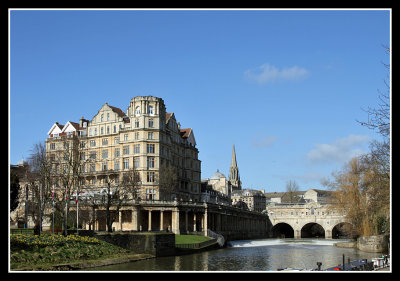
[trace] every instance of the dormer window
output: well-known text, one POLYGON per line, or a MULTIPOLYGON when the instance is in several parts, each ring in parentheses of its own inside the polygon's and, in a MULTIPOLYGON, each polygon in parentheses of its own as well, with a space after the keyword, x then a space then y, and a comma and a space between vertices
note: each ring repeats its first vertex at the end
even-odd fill
POLYGON ((104 114, 101 114, 101 122, 105 121, 104 120, 104 114))
POLYGON ((135 110, 135 115, 138 116, 140 115, 140 108, 138 105, 135 110))

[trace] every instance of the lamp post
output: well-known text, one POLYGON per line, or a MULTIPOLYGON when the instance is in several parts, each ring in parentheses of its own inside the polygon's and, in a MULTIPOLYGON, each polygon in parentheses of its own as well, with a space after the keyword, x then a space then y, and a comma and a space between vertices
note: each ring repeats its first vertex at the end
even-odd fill
POLYGON ((54 236, 54 226, 55 222, 54 215, 54 209, 55 203, 54 199, 55 187, 53 183, 52 201, 53 210, 52 219, 53 223, 51 224, 53 225, 52 229, 52 233, 54 236))
POLYGON ((39 222, 39 235, 41 235, 42 229, 42 185, 43 184, 39 183, 39 209, 40 213, 39 222))
POLYGON ((29 187, 27 183, 25 186, 26 191, 25 206, 25 223, 24 228, 28 228, 28 206, 29 208, 28 204, 30 203, 28 203, 29 187))
POLYGON ((68 205, 67 207, 68 201, 67 203, 68 197, 67 191, 67 187, 66 185, 65 194, 65 212, 64 227, 64 236, 67 236, 68 232, 67 234, 67 213, 68 205))
POLYGON ((76 195, 76 223, 77 233, 76 233, 78 236, 78 198, 79 194, 78 196, 79 192, 77 188, 76 195))

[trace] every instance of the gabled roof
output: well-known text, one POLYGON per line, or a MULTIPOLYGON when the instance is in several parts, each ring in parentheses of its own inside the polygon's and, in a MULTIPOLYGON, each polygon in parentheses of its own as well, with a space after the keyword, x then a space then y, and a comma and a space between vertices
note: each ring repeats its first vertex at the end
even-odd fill
POLYGON ((306 190, 308 191, 312 190, 320 194, 329 195, 331 195, 333 192, 329 190, 323 190, 317 189, 311 188, 313 189, 306 190))
POLYGON ((57 131, 62 132, 64 125, 62 125, 57 122, 55 122, 47 134, 49 135, 53 134, 54 129, 55 130, 59 130, 57 131))
POLYGON ((169 120, 174 114, 175 113, 166 113, 166 119, 165 123, 167 124, 169 120))
POLYGON ((75 122, 70 121, 69 120, 63 128, 62 131, 63 134, 69 126, 70 124, 74 129, 75 131, 87 129, 83 127, 80 127, 80 124, 75 122))
POLYGON ((188 138, 189 136, 192 131, 192 129, 190 128, 186 128, 188 129, 180 129, 180 133, 183 139, 184 138, 188 138))
POLYGON ((107 104, 112 110, 114 112, 118 114, 120 118, 121 117, 123 118, 126 117, 126 115, 121 109, 107 104))

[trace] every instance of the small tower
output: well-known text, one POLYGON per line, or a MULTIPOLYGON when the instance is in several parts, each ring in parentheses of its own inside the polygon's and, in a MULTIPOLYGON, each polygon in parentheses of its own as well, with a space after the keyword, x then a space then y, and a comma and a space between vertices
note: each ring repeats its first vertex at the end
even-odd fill
POLYGON ((235 190, 241 190, 241 183, 240 179, 239 172, 236 159, 235 147, 233 144, 232 158, 231 162, 230 171, 229 180, 232 186, 232 191, 235 190))

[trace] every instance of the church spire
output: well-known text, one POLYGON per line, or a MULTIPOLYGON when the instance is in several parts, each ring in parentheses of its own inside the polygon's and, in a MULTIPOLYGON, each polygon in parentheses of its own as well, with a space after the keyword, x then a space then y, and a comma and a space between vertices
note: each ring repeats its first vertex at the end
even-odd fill
POLYGON ((234 190, 240 190, 241 188, 241 183, 238 168, 236 159, 236 155, 234 143, 233 145, 232 158, 231 163, 229 179, 231 183, 233 191, 234 190))
POLYGON ((232 158, 231 163, 231 167, 237 167, 236 155, 235 150, 235 145, 233 144, 232 158))

